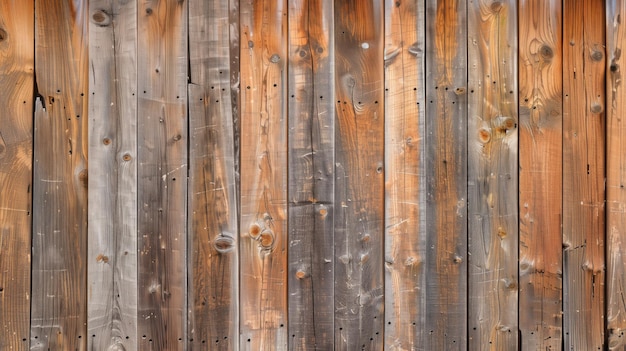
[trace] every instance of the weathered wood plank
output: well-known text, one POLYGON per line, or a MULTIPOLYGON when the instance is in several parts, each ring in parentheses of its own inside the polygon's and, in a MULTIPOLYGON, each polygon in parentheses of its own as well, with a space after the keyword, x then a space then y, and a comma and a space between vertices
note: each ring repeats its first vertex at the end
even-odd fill
POLYGON ((247 350, 283 350, 287 348, 287 238, 287 96, 287 22, 287 0, 265 1, 244 0, 240 2, 241 68, 241 190, 240 234, 240 348, 247 350))
POLYGON ((19 350, 27 348, 30 325, 30 278, 32 182, 33 126, 34 48, 34 0, 14 2, 0 1, 0 84, 3 92, 0 96, 0 105, 3 111, 0 115, 0 195, 0 264, 0 350, 19 350))
POLYGON ((426 242, 425 211, 426 187, 424 162, 425 120, 424 102, 425 98, 424 76, 425 62, 425 2, 421 0, 401 1, 385 0, 385 188, 385 333, 385 348, 392 350, 412 350, 424 348, 426 297, 425 293, 426 275, 424 263, 426 255, 426 242))
POLYGON ((351 350, 357 348, 372 350, 382 349, 384 340, 384 253, 383 249, 384 231, 384 90, 384 2, 380 0, 336 0, 335 5, 335 63, 336 75, 335 84, 337 105, 336 110, 335 152, 336 158, 335 214, 335 348, 339 350, 351 350))
MULTIPOLYGON (((187 2, 183 0, 151 0, 138 2, 138 117, 138 221, 138 322, 139 350, 183 350, 186 343, 186 275, 187 167, 187 70, 188 66, 187 49, 187 2)), ((132 160, 136 155, 126 154, 123 158, 132 160)))
POLYGON ((238 227, 234 148, 231 79, 230 22, 228 1, 211 1, 191 0, 189 4, 189 16, 190 82, 188 86, 190 130, 190 173, 188 194, 190 242, 188 288, 188 301, 189 311, 188 328, 189 350, 234 350, 238 348, 239 329, 238 260, 237 239, 238 227))
POLYGON ((605 67, 604 12, 603 1, 589 0, 568 0, 563 5, 563 177, 563 325, 564 350, 604 350, 604 244, 605 236, 604 217, 605 184, 604 159, 604 141, 605 67))
POLYGON ((426 132, 425 162, 427 185, 426 212, 427 230, 425 270, 429 273, 426 284, 426 331, 425 350, 463 349, 467 342, 467 157, 467 42, 466 29, 467 23, 466 2, 457 0, 428 0, 426 4, 426 132))
POLYGON ((334 246, 334 120, 335 116, 333 54, 333 3, 321 0, 289 0, 289 160, 289 280, 288 292, 290 349, 301 350, 332 349, 334 342, 334 276, 333 272, 334 246))
POLYGON ((468 202, 470 211, 468 215, 468 247, 469 251, 468 298, 469 348, 477 350, 515 350, 518 345, 518 307, 518 180, 517 51, 517 2, 513 0, 493 2, 489 0, 475 0, 468 3, 468 44, 469 88, 468 104, 468 202))
POLYGON ((35 57, 36 87, 34 157, 31 327, 31 350, 86 350, 87 303, 87 260, 87 138, 88 30, 88 1, 50 1, 38 0, 35 4, 35 57))
POLYGON ((137 165, 135 157, 127 159, 124 155, 137 155, 136 46, 136 3, 116 0, 91 0, 89 6, 89 55, 91 70, 89 77, 89 172, 88 219, 89 223, 88 272, 88 347, 92 350, 124 349, 137 350, 137 165))
POLYGON ((562 72, 561 1, 524 0, 519 3, 519 94, 520 104, 519 111, 520 207, 519 318, 522 350, 561 349, 562 301, 562 237, 561 233, 562 211, 562 72))

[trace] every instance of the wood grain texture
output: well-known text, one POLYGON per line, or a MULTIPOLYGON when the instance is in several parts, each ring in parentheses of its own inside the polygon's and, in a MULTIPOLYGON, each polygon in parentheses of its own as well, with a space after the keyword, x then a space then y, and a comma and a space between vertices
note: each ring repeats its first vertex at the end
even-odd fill
POLYGON ((238 257, 237 240, 238 226, 235 172, 233 114, 231 94, 231 52, 229 46, 233 39, 230 34, 229 2, 192 0, 189 4, 189 16, 190 82, 188 86, 190 130, 190 173, 188 194, 190 249, 188 265, 188 301, 189 311, 188 328, 189 350, 234 350, 238 348, 239 326, 238 257))
POLYGON ((605 266, 604 253, 605 229, 604 222, 605 178, 604 163, 605 159, 604 146, 605 123, 604 116, 605 92, 605 30, 603 1, 583 0, 570 0, 563 3, 563 305, 563 337, 565 350, 604 350, 604 270, 605 266))
POLYGON ((19 350, 27 348, 30 325, 30 301, 31 273, 30 269, 31 233, 33 129, 34 45, 34 0, 14 2, 0 1, 0 84, 3 92, 0 96, 0 105, 3 111, 0 115, 0 195, 0 265, 0 350, 19 350))
POLYGON ((561 22, 562 18, 561 1, 522 0, 519 4, 519 70, 520 128, 519 132, 520 164, 520 209, 519 316, 522 350, 560 349, 562 341, 562 237, 561 232, 562 214, 562 51, 561 22))
POLYGON ((335 153, 336 159, 335 214, 335 350, 351 350, 357 348, 372 350, 382 349, 384 341, 384 249, 384 141, 384 4, 382 0, 350 1, 336 0, 335 5, 335 66, 336 72, 335 87, 337 104, 336 111, 335 153))
POLYGON ((88 51, 87 23, 88 9, 87 1, 50 1, 38 0, 35 4, 35 63, 36 85, 34 150, 33 213, 31 330, 31 350, 86 350, 87 341, 86 327, 87 323, 87 261, 87 162, 88 142, 87 117, 88 51))
POLYGON ((138 159, 138 251, 138 322, 139 350, 184 350, 186 336, 186 295, 187 179, 188 174, 187 163, 187 73, 188 62, 187 51, 187 2, 183 0, 151 0, 138 3, 138 155, 124 154, 123 159, 138 159))
POLYGON ((468 248, 469 252, 468 283, 468 302, 469 348, 474 350, 515 350, 518 345, 518 305, 518 184, 517 47, 517 3, 513 0, 504 1, 475 0, 468 2, 468 57, 469 61, 468 130, 468 248))
POLYGON ((335 116, 334 87, 333 6, 332 2, 320 0, 290 0, 289 5, 289 131, 289 260, 288 291, 290 350, 332 350, 334 342, 334 223, 333 219, 334 203, 334 120, 335 116))
POLYGON ((240 348, 246 350, 287 350, 287 325, 288 321, 287 298, 287 214, 287 84, 288 39, 287 26, 287 0, 244 0, 240 2, 241 68, 241 168, 240 257, 240 348))
POLYGON ((426 333, 425 350, 442 350, 463 349, 467 342, 467 180, 467 31, 466 2, 456 0, 427 0, 426 5, 426 132, 425 164, 427 185, 426 212, 427 230, 425 270, 429 273, 425 287, 427 296, 425 318, 426 333))
POLYGON ((392 350, 416 350, 424 347, 426 299, 425 291, 426 275, 424 263, 426 256, 426 231, 425 210, 426 188, 424 160, 425 121, 425 82, 424 78, 425 62, 425 2, 421 0, 403 1, 385 0, 385 9, 385 190, 385 348, 392 350))
POLYGON ((116 0, 91 0, 89 4, 89 55, 91 68, 89 78, 89 170, 92 175, 88 181, 88 215, 89 227, 88 264, 88 349, 95 350, 123 349, 128 350, 137 349, 137 164, 135 158, 125 159, 125 155, 137 155, 137 102, 136 93, 137 71, 136 3, 116 0))

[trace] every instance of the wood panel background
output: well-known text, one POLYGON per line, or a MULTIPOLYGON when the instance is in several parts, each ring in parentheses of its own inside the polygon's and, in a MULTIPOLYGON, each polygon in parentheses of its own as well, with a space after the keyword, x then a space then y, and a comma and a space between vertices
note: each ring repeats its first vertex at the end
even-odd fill
POLYGON ((0 350, 626 350, 626 246, 626 128, 621 124, 626 108, 620 53, 626 42, 626 0, 0 0, 0 350))

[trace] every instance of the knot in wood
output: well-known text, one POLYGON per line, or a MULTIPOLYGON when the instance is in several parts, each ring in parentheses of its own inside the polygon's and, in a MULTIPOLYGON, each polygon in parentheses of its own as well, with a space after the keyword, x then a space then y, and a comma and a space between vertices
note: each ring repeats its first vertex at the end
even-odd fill
POLYGON ((280 56, 278 54, 274 54, 270 57, 270 61, 273 63, 278 63, 280 60, 280 56))
POLYGON ((594 61, 600 61, 602 60, 604 56, 602 52, 598 50, 594 50, 591 54, 591 59, 594 61))
POLYGON ((99 26, 104 27, 110 25, 111 21, 111 19, 108 13, 101 9, 95 11, 92 15, 92 19, 95 24, 99 26))
POLYGON ((540 54, 544 59, 548 60, 552 59, 554 55, 554 51, 553 50, 550 46, 546 45, 542 45, 539 51, 540 54))
POLYGON ((229 233, 223 233, 214 240, 213 245, 217 252, 221 253, 222 254, 230 252, 234 250, 235 246, 235 241, 231 234, 229 233))
POLYGON ((3 41, 5 41, 8 35, 5 29, 1 28, 0 29, 0 42, 3 41))

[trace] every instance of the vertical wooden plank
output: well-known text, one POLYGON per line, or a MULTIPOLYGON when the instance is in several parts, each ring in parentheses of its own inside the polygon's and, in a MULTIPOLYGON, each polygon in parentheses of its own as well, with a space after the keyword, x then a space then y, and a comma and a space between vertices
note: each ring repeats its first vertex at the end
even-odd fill
POLYGON ((36 63, 35 67, 36 81, 34 160, 32 276, 31 323, 31 350, 86 350, 87 298, 86 281, 87 265, 85 261, 87 250, 87 94, 88 74, 87 1, 51 1, 37 0, 35 4, 36 34, 35 47, 36 63))
POLYGON ((427 232, 425 269, 429 274, 426 284, 426 350, 462 349, 466 346, 467 338, 467 157, 467 35, 467 10, 465 1, 451 0, 428 0, 426 4, 426 150, 426 207, 427 232))
POLYGON ((424 342, 426 297, 425 293, 426 275, 424 263, 426 256, 426 242, 425 211, 426 187, 424 162, 425 116, 424 106, 425 96, 424 78, 425 50, 425 2, 421 0, 401 1, 385 0, 385 175, 385 334, 385 348, 392 350, 411 350, 423 348, 424 342))
POLYGON ((469 69, 468 124, 468 201, 469 205, 468 228, 469 269, 468 274, 468 298, 469 348, 479 350, 515 350, 518 345, 518 307, 518 180, 517 51, 517 4, 515 0, 496 1, 486 0, 471 0, 468 5, 468 63, 469 69))
POLYGON ((562 321, 562 237, 561 233, 562 213, 562 91, 561 0, 522 0, 519 4, 519 67, 520 163, 520 207, 519 318, 522 350, 558 349, 562 347, 561 329, 562 321))
POLYGON ((336 118, 337 126, 335 136, 336 158, 335 215, 335 349, 350 350, 357 348, 376 350, 382 349, 384 340, 384 275, 383 271, 384 207, 384 61, 384 2, 380 0, 359 1, 355 0, 335 2, 335 18, 336 118))
MULTIPOLYGON (((187 71, 188 67, 187 48, 187 2, 183 0, 150 0, 138 2, 138 116, 138 251, 138 322, 139 350, 183 350, 185 345, 186 307, 186 236, 187 155, 187 71)), ((127 154, 125 158, 134 159, 134 155, 127 154)))
POLYGON ((241 40, 241 149, 240 276, 240 348, 247 350, 285 350, 287 346, 287 176, 287 48, 287 0, 272 1, 268 0, 244 0, 240 2, 241 40))
POLYGON ((88 181, 89 186, 88 207, 89 211, 88 284, 88 347, 93 350, 124 349, 137 350, 137 165, 135 156, 137 152, 136 67, 136 3, 116 0, 91 0, 89 6, 89 54, 91 70, 89 77, 89 169, 91 176, 88 181))
POLYGON ((334 244, 334 120, 335 116, 334 91, 333 7, 332 2, 320 0, 289 0, 289 7, 289 166, 289 295, 289 319, 290 349, 299 350, 332 349, 334 342, 334 276, 333 272, 334 244))
POLYGON ((0 195, 0 264, 0 350, 26 349, 30 325, 30 285, 31 221, 31 192, 32 184, 33 124, 32 120, 33 106, 34 69, 34 0, 14 2, 0 1, 0 84, 4 92, 0 95, 0 106, 3 106, 3 112, 0 116, 0 195))
POLYGON ((235 173, 233 114, 231 94, 231 52, 229 46, 233 39, 230 34, 229 1, 213 1, 189 0, 189 40, 190 82, 188 86, 190 130, 190 181, 188 190, 190 243, 188 282, 188 301, 189 311, 188 328, 189 350, 237 350, 239 333, 238 292, 237 207, 235 173))
POLYGON ((604 113, 605 93, 604 10, 603 1, 587 0, 570 0, 563 3, 563 175, 563 325, 564 350, 604 350, 604 242, 605 238, 604 215, 605 185, 604 158, 604 113))

